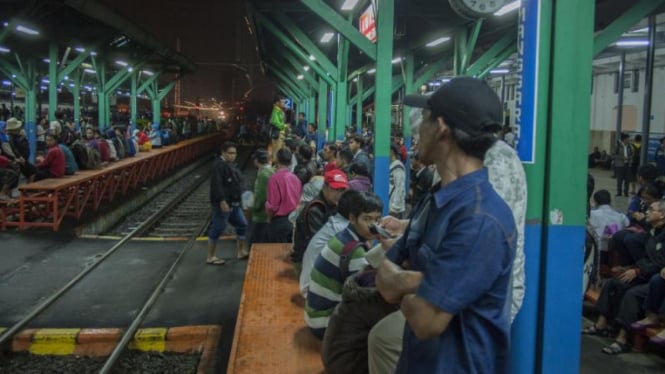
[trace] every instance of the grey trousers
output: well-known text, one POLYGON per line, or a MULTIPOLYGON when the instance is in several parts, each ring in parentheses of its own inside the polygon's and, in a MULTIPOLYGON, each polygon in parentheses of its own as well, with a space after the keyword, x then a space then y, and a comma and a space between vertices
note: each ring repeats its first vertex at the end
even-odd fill
POLYGON ((397 310, 384 318, 380 321, 371 329, 368 339, 368 361, 370 374, 381 374, 394 373, 402 350, 404 328, 406 320, 401 310, 397 310))

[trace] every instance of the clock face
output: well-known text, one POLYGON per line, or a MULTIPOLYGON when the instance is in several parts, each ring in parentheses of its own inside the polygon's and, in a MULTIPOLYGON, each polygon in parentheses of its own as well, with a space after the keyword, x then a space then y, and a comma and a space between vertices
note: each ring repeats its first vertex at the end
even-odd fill
POLYGON ((460 15, 469 19, 484 18, 491 15, 509 2, 508 0, 449 0, 451 7, 460 15))

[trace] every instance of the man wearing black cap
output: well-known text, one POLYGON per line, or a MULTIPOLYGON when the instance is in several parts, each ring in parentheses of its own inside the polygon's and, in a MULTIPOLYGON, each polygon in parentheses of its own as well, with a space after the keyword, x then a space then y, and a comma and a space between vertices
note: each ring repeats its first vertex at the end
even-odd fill
POLYGON ((511 210, 490 185, 487 170, 483 166, 484 155, 496 140, 495 134, 503 120, 502 106, 496 94, 485 82, 474 78, 462 77, 453 79, 430 96, 406 96, 404 105, 423 108, 423 121, 419 129, 418 154, 423 163, 435 165, 441 178, 440 185, 419 204, 412 216, 409 228, 387 253, 388 258, 381 263, 377 275, 377 287, 387 301, 399 303, 407 322, 404 332, 403 347, 396 373, 415 372, 473 372, 504 373, 508 371, 508 359, 510 352, 510 278, 516 245, 517 233, 511 210), (399 267, 405 263, 409 264, 408 270, 399 267))

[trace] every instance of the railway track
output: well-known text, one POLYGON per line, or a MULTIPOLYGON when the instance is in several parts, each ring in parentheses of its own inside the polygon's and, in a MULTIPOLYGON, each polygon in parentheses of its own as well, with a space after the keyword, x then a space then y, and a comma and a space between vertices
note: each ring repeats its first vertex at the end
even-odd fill
POLYGON ((127 244, 132 238, 144 236, 178 236, 186 241, 164 275, 141 306, 136 308, 140 310, 126 329, 122 337, 100 371, 109 374, 129 343, 174 274, 184 256, 194 247, 197 238, 208 226, 210 219, 210 209, 207 201, 208 179, 205 174, 193 173, 193 177, 182 180, 149 204, 151 210, 142 210, 120 225, 122 236, 113 246, 89 264, 66 284, 49 296, 44 297, 42 302, 30 310, 22 319, 6 329, 0 335, 0 345, 1 347, 32 321, 46 311, 54 303, 65 295, 95 269, 127 244))

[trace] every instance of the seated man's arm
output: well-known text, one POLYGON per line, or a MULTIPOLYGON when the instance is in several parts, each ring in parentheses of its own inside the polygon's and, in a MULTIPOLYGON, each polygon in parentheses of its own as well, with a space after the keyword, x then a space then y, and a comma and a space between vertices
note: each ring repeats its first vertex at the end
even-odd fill
POLYGON ((427 301, 413 293, 402 297, 401 310, 405 316, 413 333, 418 339, 423 340, 436 336, 440 334, 447 329, 448 325, 454 316, 438 308, 427 301))
POLYGON ((400 303, 405 295, 415 293, 422 279, 422 273, 415 271, 408 271, 404 270, 388 259, 384 259, 378 269, 376 277, 376 284, 377 288, 385 300, 390 303, 400 303))

